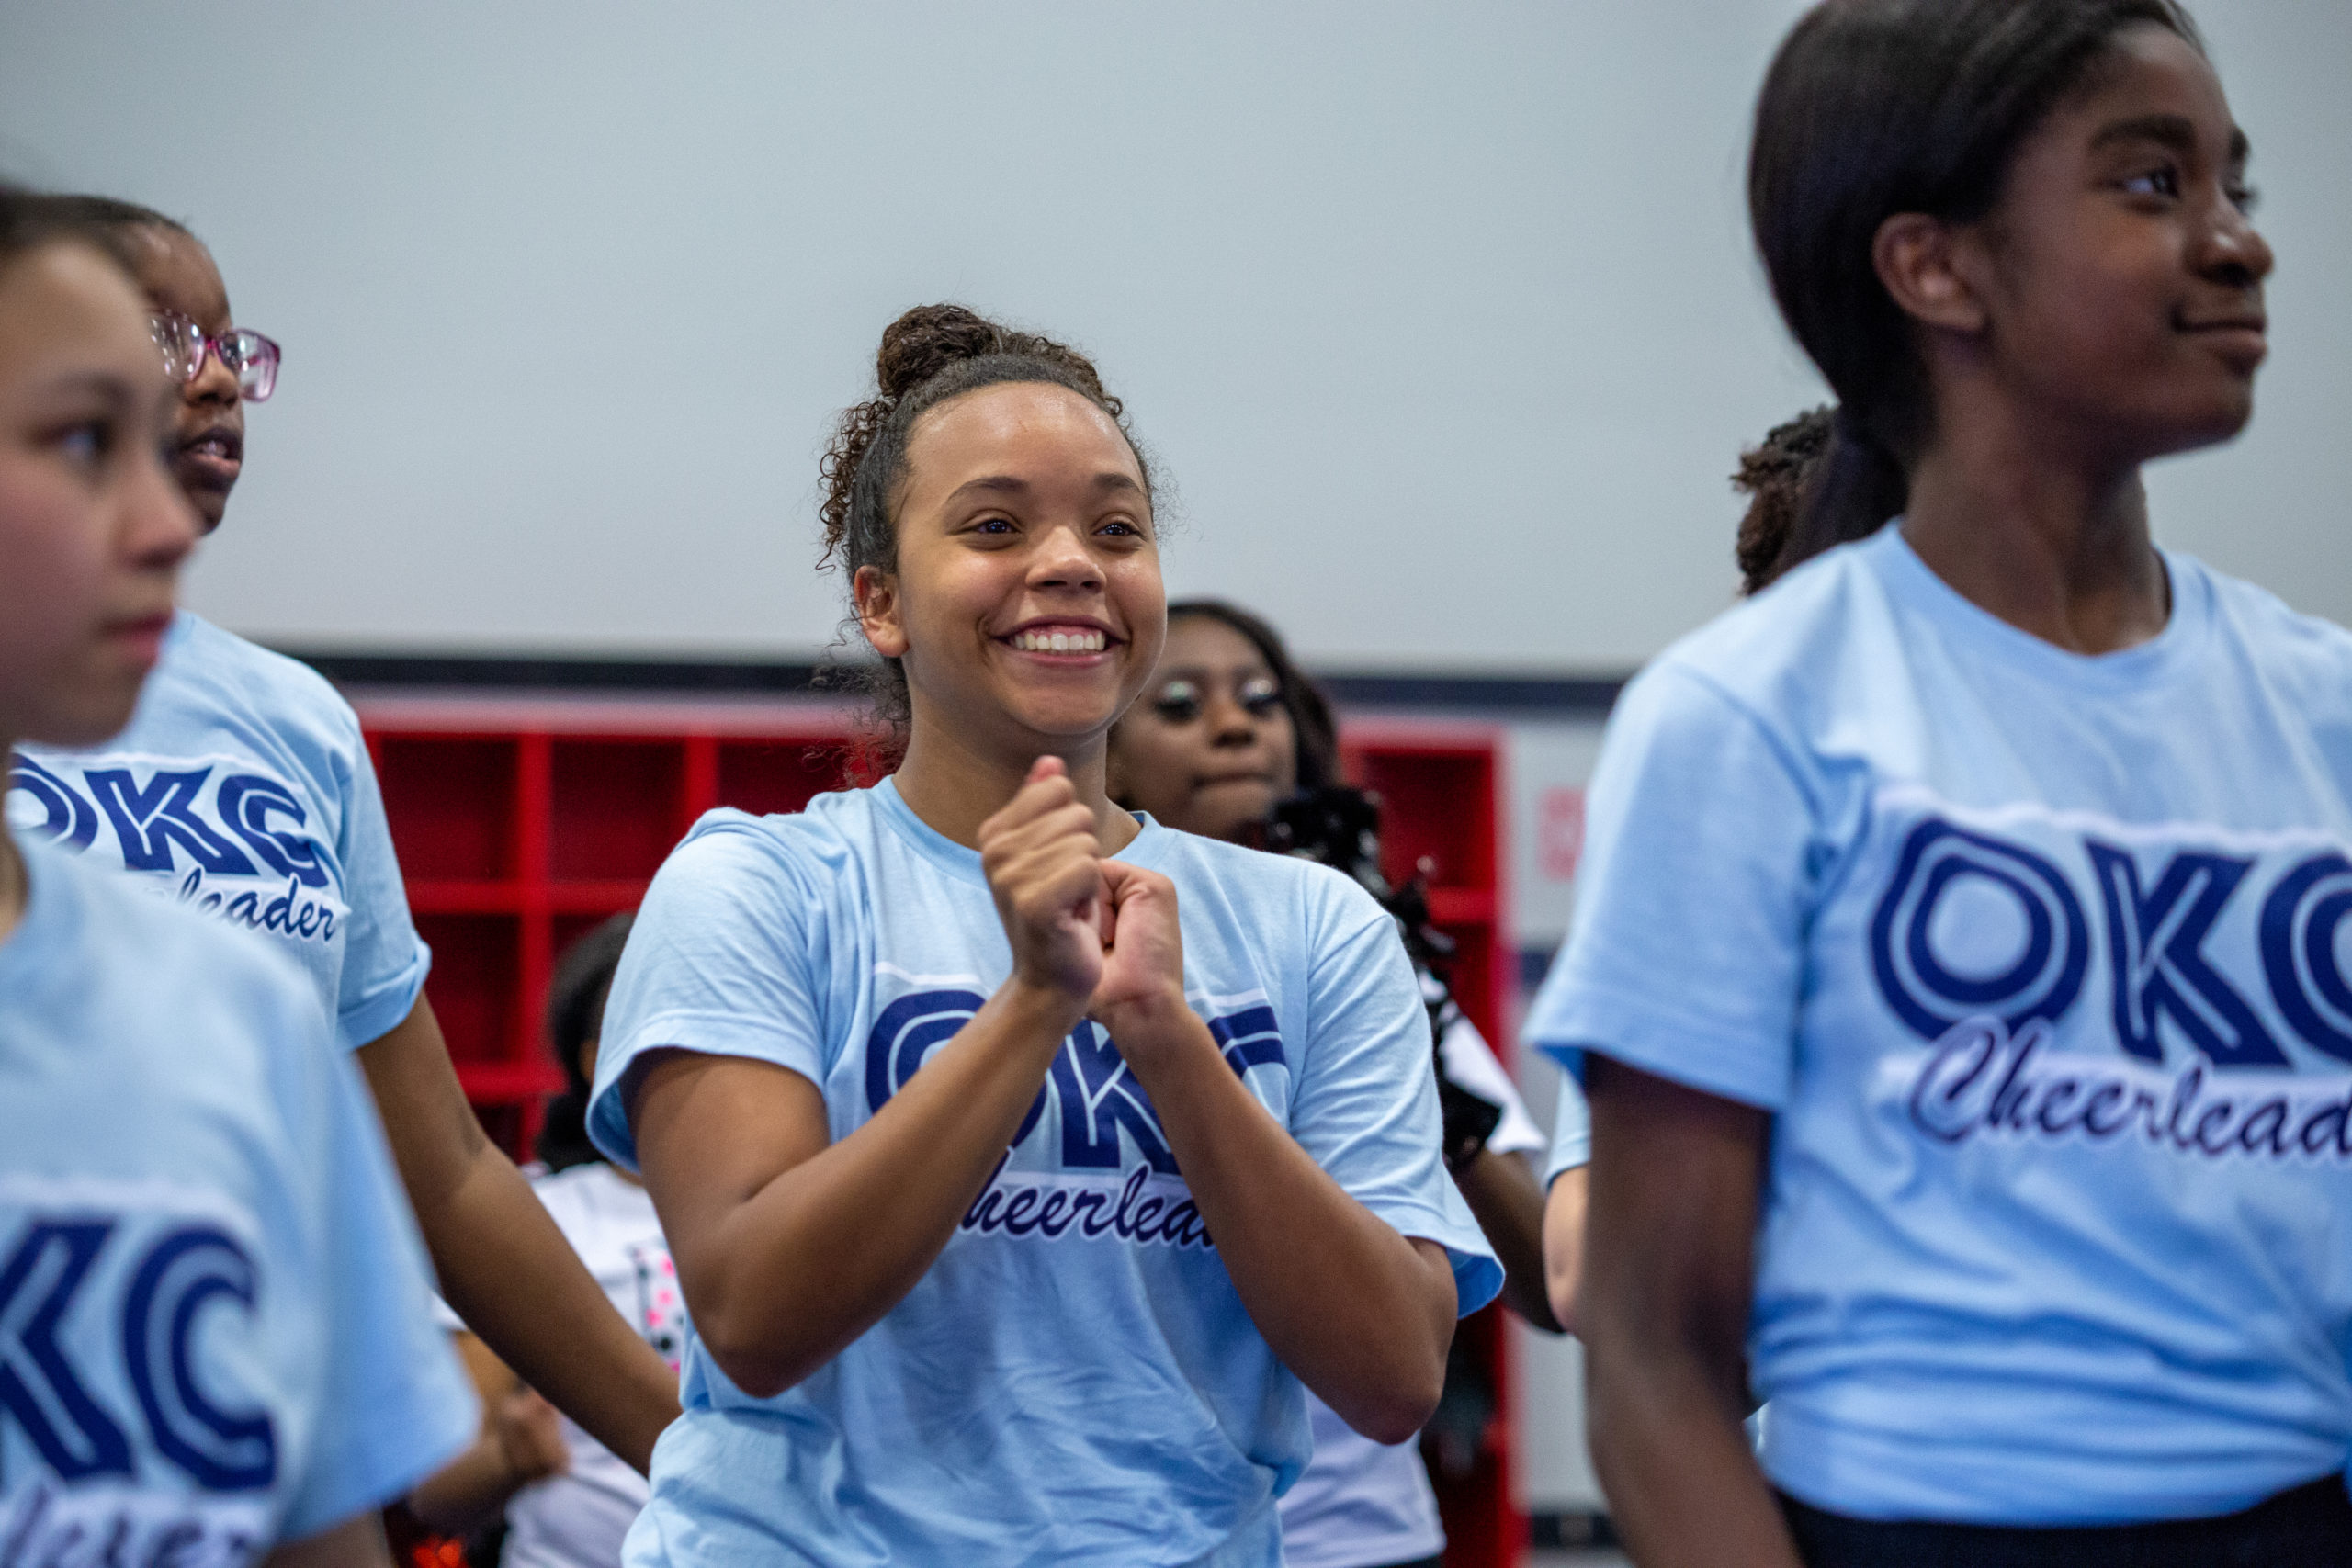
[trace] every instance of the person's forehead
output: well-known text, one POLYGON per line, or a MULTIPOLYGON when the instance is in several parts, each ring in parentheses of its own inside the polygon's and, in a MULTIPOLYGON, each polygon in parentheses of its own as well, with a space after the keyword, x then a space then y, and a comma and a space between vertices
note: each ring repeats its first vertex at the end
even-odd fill
POLYGON ((45 245, 0 270, 0 365, 13 372, 57 375, 68 362, 121 376, 134 387, 163 380, 161 363, 147 334, 139 298, 119 268, 94 247, 80 243, 62 242, 45 245))
POLYGON ((2073 120, 2080 133, 2097 138, 2112 128, 2177 117, 2189 122, 2199 132, 2230 137, 2236 131, 2219 79, 2206 57, 2184 38, 2152 23, 2129 28, 2116 37, 2107 56, 2078 94, 2059 107, 2058 118, 2073 120))
POLYGON ((1089 471, 1119 472, 1139 479, 1139 469, 1124 436, 1103 411, 1080 394, 1051 383, 998 383, 954 397, 923 413, 910 433, 910 446, 919 463, 945 469, 935 477, 952 489, 989 464, 1012 464, 1043 477, 1074 463, 1089 471))
POLYGON ((1269 671, 1271 667, 1252 641, 1223 621, 1210 615, 1191 613, 1171 618, 1159 667, 1162 676, 1189 672, 1269 671))
POLYGON ((150 223, 132 230, 132 249, 141 283, 155 305, 190 316, 210 332, 229 324, 230 308, 224 282, 207 249, 190 234, 150 223))

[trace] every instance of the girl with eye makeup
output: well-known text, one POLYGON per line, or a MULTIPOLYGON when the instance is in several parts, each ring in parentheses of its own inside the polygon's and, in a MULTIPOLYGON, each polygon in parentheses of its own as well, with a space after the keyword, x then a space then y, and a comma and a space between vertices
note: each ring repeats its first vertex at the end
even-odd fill
MULTIPOLYGON (((129 725, 95 746, 22 741, 12 754, 8 809, 33 835, 88 863, 128 874, 147 891, 251 933, 297 963, 372 1091, 448 1302, 498 1355, 612 1450, 642 1471, 660 1429, 675 1412, 674 1378, 608 1303, 506 1155, 486 1137, 464 1097, 423 986, 432 955, 413 927, 370 757, 350 705, 315 671, 179 609, 164 633, 159 660, 129 725)), ((244 462, 244 408, 275 391, 281 352, 275 340, 237 324, 212 254, 183 224, 145 208, 97 196, 56 197, 57 211, 120 262, 141 288, 153 347, 177 390, 164 451, 172 475, 207 535, 219 527, 244 462)))
MULTIPOLYGON (((1327 698, 1296 666, 1277 632, 1261 618, 1218 600, 1171 603, 1167 644, 1148 686, 1112 733, 1109 784, 1115 799, 1167 826, 1232 842, 1306 854, 1378 885, 1377 852, 1363 844, 1362 824, 1377 818, 1365 796, 1340 785, 1336 731, 1327 698)), ((1506 1269, 1505 1301, 1534 1327, 1556 1333, 1570 1320, 1581 1232, 1586 1126, 1580 1092, 1566 1081, 1542 1189, 1526 1159, 1546 1146, 1505 1069, 1430 969, 1423 968, 1445 1104, 1447 1164, 1506 1269)), ((1446 1543, 1434 1495, 1419 1453, 1409 1446, 1384 1446, 1362 1437, 1318 1403, 1310 1404, 1316 1458, 1282 1506, 1285 1562, 1293 1568, 1369 1568, 1436 1562, 1446 1543)), ((1400 906, 1409 944, 1424 918, 1400 906)))
POLYGON ((1789 531, 1743 562, 1774 581, 1651 663, 1613 712, 1592 787, 1573 935, 1530 1014, 1527 1037, 1584 1070, 1593 1114, 1592 1182, 1581 1308, 1594 1452, 1616 1523, 1643 1565, 2345 1563, 2352 1555, 2352 636, 2153 541, 2143 464, 2230 439, 2250 418, 2272 253, 2250 220, 2246 143, 2188 16, 2167 0, 1828 0, 1798 21, 1770 69, 1755 116, 1749 210, 1777 302, 1838 401, 1789 531), (1757 1399, 1770 1401, 1760 1456, 1740 1428, 1757 1399))

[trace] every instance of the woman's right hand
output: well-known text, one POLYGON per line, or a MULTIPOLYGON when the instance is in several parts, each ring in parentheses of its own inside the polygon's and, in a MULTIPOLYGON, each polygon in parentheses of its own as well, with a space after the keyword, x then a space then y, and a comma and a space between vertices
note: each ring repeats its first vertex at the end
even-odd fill
POLYGON ((1103 886, 1094 815, 1080 802, 1060 758, 1039 757, 1012 801, 980 825, 978 837, 983 868, 1012 948, 1014 980, 1069 998, 1073 1004, 1072 1022, 1091 998, 1105 966, 1100 920, 1103 886))

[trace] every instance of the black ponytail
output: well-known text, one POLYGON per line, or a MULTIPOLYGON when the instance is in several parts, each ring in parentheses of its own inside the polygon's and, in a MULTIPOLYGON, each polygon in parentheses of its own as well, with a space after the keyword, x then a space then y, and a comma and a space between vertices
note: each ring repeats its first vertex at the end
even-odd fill
POLYGON ((545 1005, 544 1024, 550 1050, 566 1080, 563 1091, 548 1102, 534 1152, 553 1171, 604 1159, 587 1134, 586 1118, 592 1088, 583 1060, 586 1044, 601 1039, 603 1016, 608 993, 634 919, 626 912, 615 915, 578 939, 565 951, 555 967, 545 1005))
POLYGON ((2158 26, 2201 48, 2194 24, 2175 0, 1824 0, 1801 19, 1777 52, 1758 100, 1748 174, 1749 212, 1759 252, 1784 321, 1836 391, 1839 406, 1832 442, 1812 476, 1773 576, 1838 544, 1866 536, 1905 508, 1908 469, 1934 434, 1927 375, 1910 321, 1879 280, 1872 251, 1886 218, 1914 211, 1961 224, 1981 219, 1994 208, 2018 146, 2109 51, 2118 32, 2135 25, 2158 26))

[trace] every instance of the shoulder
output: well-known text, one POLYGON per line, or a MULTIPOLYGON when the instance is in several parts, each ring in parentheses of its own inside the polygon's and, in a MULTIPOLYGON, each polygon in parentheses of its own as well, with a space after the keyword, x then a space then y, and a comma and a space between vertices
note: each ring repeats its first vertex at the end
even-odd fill
POLYGON ((1634 683, 1667 692, 1709 691, 1719 703, 1743 708, 1768 721, 1789 716, 1889 626, 1894 614, 1881 560, 1894 546, 1892 528, 1870 539, 1839 547, 1810 560, 1755 596, 1743 600, 1668 647, 1634 683))
POLYGON ((322 675, 299 661, 266 649, 183 610, 174 638, 150 681, 131 725, 117 744, 136 749, 150 729, 158 738, 226 730, 242 738, 239 743, 312 773, 321 786, 339 793, 366 763, 361 724, 348 703, 322 675))
POLYGON ((827 924, 828 914, 857 897, 858 868, 873 859, 876 827, 865 791, 818 795, 803 812, 759 816, 727 807, 704 814, 669 855, 653 879, 630 942, 631 953, 679 940, 701 942, 725 930, 728 942, 796 942, 790 932, 808 932, 827 924))
POLYGON ((168 668, 179 674, 241 694, 259 709, 356 738, 359 727, 354 709, 329 681, 308 665, 229 632, 187 612, 182 612, 188 628, 168 668))
POLYGON ((2352 633, 2332 621, 2297 612, 2268 589, 2214 570, 2191 556, 2167 551, 2165 558, 2176 580, 2176 590, 2203 591, 2211 595, 2216 621, 2270 676, 2289 682, 2331 708, 2342 709, 2352 692, 2352 633))
POLYGON ((1210 902, 1242 924, 1274 923, 1303 933, 1315 944, 1345 942, 1368 927, 1392 924, 1386 911, 1358 882, 1326 865, 1296 856, 1274 853, 1161 827, 1164 845, 1158 852, 1159 868, 1176 885, 1180 907, 1210 902))
POLYGON ((817 795, 801 812, 758 816, 728 807, 708 811, 695 823, 663 865, 662 875, 668 878, 720 876, 740 880, 797 879, 819 875, 863 856, 871 841, 875 822, 868 791, 843 791, 817 795))

